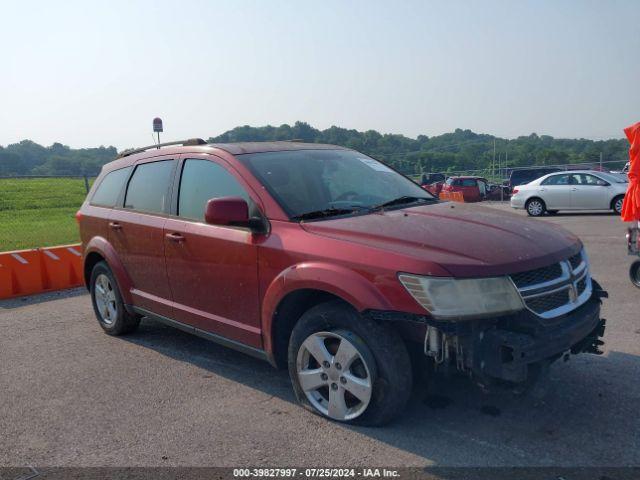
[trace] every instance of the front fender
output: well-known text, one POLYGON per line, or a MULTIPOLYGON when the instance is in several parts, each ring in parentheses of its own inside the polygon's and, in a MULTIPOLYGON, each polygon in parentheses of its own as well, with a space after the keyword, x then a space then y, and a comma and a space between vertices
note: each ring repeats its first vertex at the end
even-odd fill
POLYGON ((368 309, 391 310, 391 305, 375 286, 368 279, 356 272, 347 268, 322 262, 304 262, 290 267, 279 274, 271 283, 267 289, 263 300, 261 316, 263 339, 265 350, 269 353, 273 351, 272 338, 272 331, 274 315, 279 304, 286 295, 294 291, 308 289, 323 291, 334 295, 349 303, 359 312, 368 309))
POLYGON ((96 236, 91 239, 86 246, 83 253, 83 257, 85 262, 91 253, 96 253, 102 256, 106 261, 114 275, 118 284, 120 292, 123 298, 123 303, 131 305, 133 302, 130 292, 133 287, 132 281, 125 269, 117 253, 110 243, 104 237, 96 236))

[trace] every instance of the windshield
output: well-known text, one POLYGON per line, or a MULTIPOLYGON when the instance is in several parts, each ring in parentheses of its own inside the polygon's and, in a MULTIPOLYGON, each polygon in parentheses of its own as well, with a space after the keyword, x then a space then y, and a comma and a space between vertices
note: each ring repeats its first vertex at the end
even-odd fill
POLYGON ((381 163, 361 153, 349 150, 295 150, 238 155, 238 159, 246 165, 292 219, 316 218, 371 211, 377 208, 399 206, 428 201, 435 201, 434 197, 413 182, 381 163))
POLYGON ((599 176, 603 179, 608 181, 611 183, 628 183, 628 179, 626 175, 625 174, 621 174, 605 172, 598 172, 598 176, 599 176))

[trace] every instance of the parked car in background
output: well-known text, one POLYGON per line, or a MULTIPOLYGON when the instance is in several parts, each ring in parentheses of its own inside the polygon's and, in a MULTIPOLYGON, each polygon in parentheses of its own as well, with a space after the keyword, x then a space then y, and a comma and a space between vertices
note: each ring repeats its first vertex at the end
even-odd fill
POLYGON ((511 190, 508 186, 496 184, 488 184, 488 191, 486 196, 486 200, 491 200, 495 201, 508 200, 511 194, 511 190))
POLYGON ((446 175, 443 173, 426 173, 422 175, 421 184, 423 185, 430 184, 438 182, 444 182, 446 179, 446 175))
MULTIPOLYGON (((499 385, 519 389, 535 380, 552 361, 582 352, 597 353, 605 325, 599 314, 604 293, 591 275, 588 258, 579 238, 548 222, 532 222, 494 209, 441 202, 399 173, 360 152, 336 146, 290 142, 210 144, 198 139, 123 152, 118 159, 104 166, 77 215, 81 236, 85 279, 99 326, 110 336, 134 332, 144 316, 287 368, 297 399, 305 408, 336 421, 380 426, 403 412, 411 393, 415 371, 459 371, 484 387, 499 385)), ((131 365, 144 373, 145 365, 131 365)))
POLYGON ((624 175, 626 177, 630 167, 630 162, 627 162, 621 170, 610 170, 609 173, 614 174, 624 175))
POLYGON ((530 216, 540 216, 546 213, 554 214, 562 210, 611 210, 620 215, 624 196, 627 188, 627 179, 620 175, 586 170, 555 173, 546 175, 525 185, 520 185, 513 190, 511 198, 511 207, 518 209, 525 209, 530 216))
POLYGON ((438 197, 446 180, 445 174, 441 173, 430 173, 428 174, 423 174, 421 181, 421 186, 435 196, 438 197))
POLYGON ((442 188, 442 192, 461 192, 463 195, 464 201, 468 203, 481 201, 485 199, 488 193, 488 182, 484 177, 468 176, 457 176, 453 177, 449 177, 442 188))
POLYGON ((553 167, 536 167, 534 168, 525 168, 512 170, 509 180, 509 186, 511 190, 520 185, 526 184, 541 177, 551 173, 562 171, 561 169, 553 167))

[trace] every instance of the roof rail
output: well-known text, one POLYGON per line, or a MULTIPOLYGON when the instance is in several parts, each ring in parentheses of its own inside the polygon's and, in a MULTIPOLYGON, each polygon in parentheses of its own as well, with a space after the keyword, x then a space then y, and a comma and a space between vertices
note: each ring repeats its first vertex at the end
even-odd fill
POLYGON ((125 150, 118 154, 116 158, 121 158, 153 149, 159 149, 163 147, 175 145, 189 146, 204 145, 208 142, 200 138, 191 138, 191 139, 169 142, 147 146, 139 148, 125 150))

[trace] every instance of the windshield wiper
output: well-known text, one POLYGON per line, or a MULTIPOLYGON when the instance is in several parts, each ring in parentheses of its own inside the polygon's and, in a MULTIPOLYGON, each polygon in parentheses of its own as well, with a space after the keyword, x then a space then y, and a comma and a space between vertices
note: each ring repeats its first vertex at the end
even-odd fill
POLYGON ((374 211, 383 209, 389 207, 398 205, 414 203, 420 201, 434 202, 438 201, 434 198, 409 196, 405 195, 380 204, 376 205, 370 207, 370 211, 374 211))
POLYGON ((353 213, 357 211, 362 210, 362 208, 329 208, 325 209, 319 210, 303 213, 292 217, 293 220, 307 220, 311 219, 324 218, 334 216, 343 215, 353 213))

